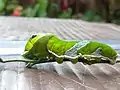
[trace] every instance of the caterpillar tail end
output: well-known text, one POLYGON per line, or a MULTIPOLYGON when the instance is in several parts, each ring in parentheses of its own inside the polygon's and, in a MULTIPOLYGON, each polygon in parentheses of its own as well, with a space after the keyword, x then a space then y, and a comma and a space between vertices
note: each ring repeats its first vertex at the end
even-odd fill
POLYGON ((116 63, 120 63, 120 54, 118 54, 118 59, 117 57, 116 63))
POLYGON ((0 57, 0 62, 3 63, 4 63, 3 59, 1 58, 0 57))

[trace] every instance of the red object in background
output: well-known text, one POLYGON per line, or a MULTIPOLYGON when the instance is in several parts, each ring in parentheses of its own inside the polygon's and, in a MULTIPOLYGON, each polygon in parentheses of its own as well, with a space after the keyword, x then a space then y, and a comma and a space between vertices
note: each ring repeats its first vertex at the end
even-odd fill
POLYGON ((20 6, 16 8, 15 8, 13 12, 12 16, 20 16, 21 14, 21 12, 23 8, 20 6))
POLYGON ((12 15, 13 16, 20 16, 20 12, 18 11, 14 11, 12 15))
POLYGON ((67 11, 69 7, 69 5, 68 0, 61 0, 60 5, 62 11, 67 11))

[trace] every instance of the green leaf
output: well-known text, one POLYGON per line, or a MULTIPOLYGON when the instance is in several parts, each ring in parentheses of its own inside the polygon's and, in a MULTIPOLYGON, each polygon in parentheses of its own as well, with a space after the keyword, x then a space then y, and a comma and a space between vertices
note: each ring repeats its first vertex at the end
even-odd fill
POLYGON ((53 17, 53 18, 57 17, 60 10, 58 5, 54 3, 49 3, 48 8, 48 13, 47 11, 48 17, 53 17))
POLYGON ((25 8, 22 12, 22 16, 30 17, 34 16, 32 14, 32 8, 30 7, 25 8))
POLYGON ((7 5, 6 9, 9 11, 12 11, 19 5, 15 4, 17 5, 13 4, 8 4, 10 5, 7 5))
POLYGON ((47 15, 47 11, 46 11, 48 3, 48 0, 38 0, 39 8, 37 14, 38 17, 46 17, 47 15))
POLYGON ((59 18, 71 18, 72 16, 71 17, 72 11, 71 7, 70 9, 69 7, 68 11, 65 11, 61 13, 58 17, 59 18))
POLYGON ((95 14, 93 21, 97 21, 98 22, 102 21, 102 18, 100 16, 96 15, 95 14))
POLYGON ((39 4, 36 4, 31 13, 31 17, 33 17, 37 16, 37 12, 39 9, 39 4))
POLYGON ((2 12, 4 10, 5 6, 5 1, 4 0, 0 0, 0 12, 2 12))

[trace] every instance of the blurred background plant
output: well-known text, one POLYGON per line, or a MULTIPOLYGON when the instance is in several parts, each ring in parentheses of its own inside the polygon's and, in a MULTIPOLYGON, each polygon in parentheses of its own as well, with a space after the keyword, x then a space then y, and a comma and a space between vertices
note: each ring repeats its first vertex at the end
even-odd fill
POLYGON ((10 16, 33 17, 44 17, 53 18, 57 18, 70 19, 68 18, 75 19, 80 19, 93 22, 106 22, 120 24, 120 0, 0 0, 0 15, 3 16, 10 16))

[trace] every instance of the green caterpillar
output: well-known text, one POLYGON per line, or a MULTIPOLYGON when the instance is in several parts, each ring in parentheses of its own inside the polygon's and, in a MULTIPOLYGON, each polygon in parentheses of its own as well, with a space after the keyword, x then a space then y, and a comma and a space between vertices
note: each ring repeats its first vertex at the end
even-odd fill
POLYGON ((68 41, 62 40, 58 38, 53 34, 39 34, 37 35, 33 35, 28 41, 25 47, 25 52, 22 56, 28 59, 32 59, 34 61, 28 62, 27 63, 27 67, 31 67, 36 64, 41 63, 48 62, 52 62, 63 63, 65 61, 70 61, 74 64, 78 62, 82 62, 89 65, 97 63, 105 63, 114 64, 116 63, 117 53, 113 48, 105 44, 99 42, 91 41, 82 40, 80 41, 68 41))
POLYGON ((24 59, 16 60, 11 60, 5 61, 0 58, 0 62, 4 63, 9 62, 25 62, 27 67, 31 68, 34 65, 41 63, 52 62, 56 62, 60 64, 64 62, 65 61, 70 61, 74 64, 76 64, 78 62, 82 62, 83 64, 87 64, 89 65, 99 63, 104 63, 113 64, 120 62, 116 60, 118 56, 117 52, 111 47, 108 45, 103 43, 92 41, 83 40, 77 41, 68 41, 62 40, 58 38, 53 34, 45 34, 41 33, 37 35, 32 35, 34 36, 30 37, 26 44, 24 52, 21 56, 25 58, 24 59))

